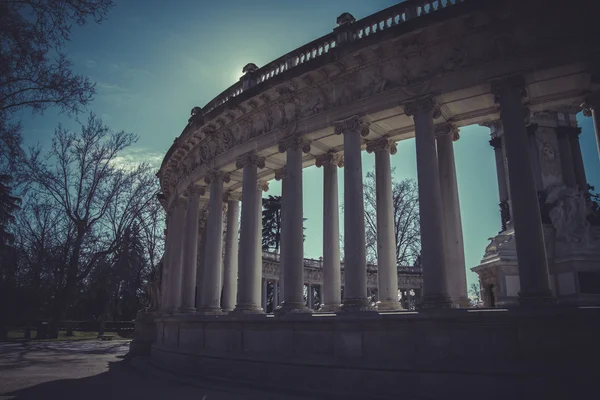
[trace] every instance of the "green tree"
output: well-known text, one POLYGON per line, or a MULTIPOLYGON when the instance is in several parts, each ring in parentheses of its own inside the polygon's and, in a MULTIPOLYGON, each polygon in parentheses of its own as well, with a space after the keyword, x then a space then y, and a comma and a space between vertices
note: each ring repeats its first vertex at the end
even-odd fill
POLYGON ((281 229, 282 205, 281 196, 275 196, 269 195, 269 197, 261 199, 263 203, 262 220, 263 224, 262 233, 262 249, 266 251, 270 250, 279 251, 281 236, 281 229))

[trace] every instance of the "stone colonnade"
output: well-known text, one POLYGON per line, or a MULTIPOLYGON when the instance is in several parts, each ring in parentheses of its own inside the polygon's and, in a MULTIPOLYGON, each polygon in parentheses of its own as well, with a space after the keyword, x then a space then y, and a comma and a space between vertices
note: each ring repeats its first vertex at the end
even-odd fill
MULTIPOLYGON (((428 308, 466 307, 467 297, 464 253, 453 144, 459 138, 457 129, 449 123, 433 124, 440 114, 433 96, 404 103, 405 114, 413 118, 415 129, 421 233, 423 277, 422 307, 428 308)), ((265 159, 251 152, 238 159, 237 166, 243 169, 243 176, 239 254, 237 250, 237 232, 238 198, 225 194, 228 213, 224 260, 221 256, 222 242, 223 184, 229 177, 218 171, 212 171, 205 180, 210 186, 209 216, 205 234, 207 243, 197 311, 204 314, 231 312, 238 314, 264 314, 261 248, 261 196, 266 184, 258 180, 258 169, 265 166, 265 159)), ((334 123, 334 132, 344 136, 344 156, 330 152, 316 158, 316 165, 324 170, 323 225, 323 265, 322 310, 342 312, 374 312, 367 295, 364 212, 361 155, 362 138, 369 134, 369 127, 357 115, 334 123), (344 167, 344 230, 345 292, 341 297, 337 173, 337 167, 344 167)), ((526 109, 522 101, 523 79, 512 77, 495 81, 492 85, 501 113, 501 122, 504 129, 503 142, 496 152, 501 203, 510 204, 508 217, 514 226, 521 285, 520 300, 523 305, 552 302, 536 184, 525 120, 526 109), (503 164, 504 154, 507 162, 506 171, 503 164)), ((277 315, 285 315, 310 312, 304 301, 303 254, 302 153, 310 152, 310 143, 300 137, 292 137, 279 142, 279 151, 286 154, 286 167, 276 172, 276 178, 282 180, 282 224, 280 282, 277 315)), ((198 198, 201 189, 192 185, 188 190, 188 200, 175 199, 169 208, 164 294, 163 309, 167 311, 192 311, 196 261, 198 198)), ((396 144, 385 136, 367 143, 367 151, 375 153, 377 217, 379 310, 399 310, 391 182, 390 156, 396 153, 396 144)), ((574 172, 574 182, 583 180, 574 172)))

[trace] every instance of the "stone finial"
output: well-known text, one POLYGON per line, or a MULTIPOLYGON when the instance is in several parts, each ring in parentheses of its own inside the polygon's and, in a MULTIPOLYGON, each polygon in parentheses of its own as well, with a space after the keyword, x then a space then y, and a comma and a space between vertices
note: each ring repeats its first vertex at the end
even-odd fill
POLYGON ((258 70, 259 69, 256 64, 252 63, 248 63, 243 67, 242 72, 244 74, 248 73, 252 73, 258 70))
POLYGON ((356 20, 353 16, 353 15, 347 12, 343 12, 340 16, 337 17, 336 22, 338 26, 354 23, 356 20))
POLYGON ((427 97, 425 98, 417 99, 404 104, 404 111, 407 116, 414 116, 416 112, 422 111, 427 112, 431 112, 434 119, 441 118, 441 111, 434 97, 427 97))
POLYGON ((296 149, 300 148, 305 153, 309 153, 311 148, 310 142, 300 137, 292 137, 283 140, 279 142, 278 150, 282 153, 291 148, 296 149))
POLYGON ((267 181, 265 181, 259 180, 257 183, 257 188, 258 190, 262 190, 263 192, 267 192, 269 188, 269 185, 267 181))
POLYGON ((241 201, 242 195, 242 193, 240 192, 235 192, 229 191, 223 194, 223 200, 224 202, 233 201, 241 201))
POLYGON ((379 151, 387 151, 393 155, 397 153, 397 146, 395 141, 391 140, 386 137, 381 137, 381 138, 367 142, 367 146, 366 149, 368 153, 371 153, 379 151))
POLYGON ((230 180, 230 174, 215 170, 211 171, 210 171, 204 179, 205 183, 208 184, 218 179, 221 179, 224 183, 228 183, 230 180))
POLYGON ((242 156, 237 159, 236 164, 236 168, 242 168, 246 166, 250 166, 252 165, 257 167, 261 169, 265 168, 265 157, 260 157, 253 153, 249 153, 242 156))
POLYGON ((343 156, 340 156, 342 155, 335 153, 331 152, 316 157, 316 166, 319 167, 329 164, 337 165, 339 167, 343 167, 344 163, 343 156))
POLYGON ((274 171, 275 173, 275 179, 278 181, 282 180, 286 175, 286 168, 284 167, 274 171))
POLYGON ((335 134, 341 134, 349 132, 359 132, 361 136, 366 137, 370 132, 368 124, 364 122, 356 115, 355 115, 346 119, 337 121, 334 122, 334 130, 335 134))
POLYGON ((188 186, 186 190, 188 196, 192 194, 197 194, 201 196, 203 196, 204 195, 206 191, 205 187, 198 185, 193 183, 188 186))
POLYGON ((451 136, 453 141, 455 141, 459 140, 460 136, 459 135, 459 131, 457 127, 450 123, 442 123, 444 124, 439 124, 435 126, 435 133, 436 137, 447 135, 451 136))

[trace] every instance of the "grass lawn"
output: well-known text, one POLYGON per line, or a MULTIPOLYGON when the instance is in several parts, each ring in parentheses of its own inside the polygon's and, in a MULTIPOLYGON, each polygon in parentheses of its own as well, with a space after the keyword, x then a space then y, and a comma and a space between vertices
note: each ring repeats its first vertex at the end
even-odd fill
MULTIPOLYGON (((37 334, 36 330, 32 330, 31 333, 32 340, 40 342, 53 341, 67 341, 86 340, 97 339, 98 332, 87 332, 75 331, 73 332, 74 336, 66 336, 66 331, 59 331, 58 339, 47 339, 35 340, 36 334, 37 334)), ((26 341, 24 337, 24 329, 15 329, 8 331, 7 341, 11 342, 15 342, 26 341)), ((105 332, 105 335, 109 336, 113 336, 113 340, 131 339, 129 338, 121 337, 118 333, 114 332, 105 332)))

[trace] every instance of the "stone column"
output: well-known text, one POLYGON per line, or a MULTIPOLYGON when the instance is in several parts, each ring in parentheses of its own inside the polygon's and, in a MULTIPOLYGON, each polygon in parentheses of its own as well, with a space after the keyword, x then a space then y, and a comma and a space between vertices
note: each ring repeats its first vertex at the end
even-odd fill
POLYGON ((581 128, 572 126, 568 127, 564 126, 557 127, 557 132, 560 137, 563 134, 569 138, 571 154, 572 159, 576 185, 577 185, 580 191, 587 193, 588 191, 588 185, 579 140, 579 136, 581 132, 581 128))
POLYGON ((397 299, 398 293, 395 224, 390 158, 390 154, 396 154, 397 150, 396 143, 384 137, 367 143, 367 152, 375 154, 376 190, 376 213, 377 235, 377 263, 378 295, 377 309, 383 311, 389 311, 403 309, 397 299))
POLYGON ((313 310, 313 288, 311 284, 309 283, 307 286, 307 298, 308 308, 309 310, 313 310))
POLYGON ((587 99, 586 103, 582 104, 584 116, 588 117, 592 117, 595 131, 597 145, 599 157, 600 155, 600 93, 596 93, 587 99))
POLYGON ((220 303, 221 299, 222 277, 222 258, 223 206, 222 202, 223 196, 223 183, 229 181, 229 175, 216 171, 212 171, 206 176, 205 182, 210 185, 210 195, 208 217, 206 229, 206 250, 204 270, 201 294, 201 302, 197 310, 204 314, 217 314, 221 312, 221 308, 220 303))
POLYGON ((222 311, 229 312, 233 310, 236 303, 238 283, 238 231, 239 209, 239 202, 240 198, 238 193, 229 193, 223 197, 227 202, 227 221, 225 247, 223 284, 222 311))
POLYGON ((276 279, 273 283, 273 311, 274 313, 276 309, 279 304, 279 283, 276 279))
POLYGON ((419 200, 421 237, 423 274, 423 295, 422 304, 424 308, 450 307, 451 303, 448 292, 447 279, 446 250, 444 234, 444 213, 442 207, 442 201, 433 120, 441 115, 432 97, 405 104, 405 114, 413 117, 415 125, 415 137, 419 200))
POLYGON ((170 267, 169 262, 170 252, 169 250, 172 245, 172 233, 173 215, 172 210, 168 210, 167 214, 166 223, 167 228, 164 230, 165 238, 165 248, 162 260, 162 272, 160 294, 160 308, 162 312, 168 310, 168 295, 170 272, 170 267))
POLYGON ((265 168, 264 158, 253 154, 248 154, 237 159, 236 167, 243 168, 243 178, 240 238, 238 263, 239 267, 238 276, 238 301, 233 313, 250 314, 263 314, 260 304, 261 300, 261 263, 257 261, 262 255, 257 245, 257 235, 261 217, 258 213, 257 178, 258 180, 257 168, 265 168))
POLYGON ((369 127, 357 117, 355 116, 334 123, 335 134, 344 134, 344 271, 345 275, 344 292, 344 298, 342 302, 341 311, 345 312, 362 311, 373 311, 366 294, 367 288, 366 253, 365 231, 361 152, 361 136, 366 137, 369 133, 369 127))
MULTIPOLYGON (((504 163, 504 158, 502 146, 502 137, 495 135, 489 143, 493 147, 495 156, 499 196, 499 206, 500 210, 502 227, 501 231, 505 231, 507 228, 507 224, 511 219, 510 212, 508 188, 507 187, 506 171, 504 163)), ((498 121, 496 121, 484 126, 489 126, 493 133, 495 128, 490 127, 494 124, 502 124, 498 121)))
MULTIPOLYGON (((264 181, 257 181, 256 191, 257 201, 256 203, 257 207, 256 213, 257 211, 258 218, 257 229, 255 237, 256 255, 255 262, 258 267, 258 273, 257 271, 259 281, 263 278, 262 247, 262 232, 263 226, 262 222, 263 200, 262 193, 268 191, 268 183, 264 181)), ((263 307, 263 311, 266 312, 266 308, 263 307)))
POLYGON ((201 294, 203 285, 204 271, 206 256, 206 243, 207 241, 206 236, 207 228, 206 230, 208 212, 205 208, 200 214, 199 223, 199 231, 200 239, 198 243, 197 269, 196 278, 196 309, 201 303, 201 294))
POLYGON ((572 153, 571 144, 569 136, 569 129, 565 130, 564 127, 557 127, 557 133, 559 144, 559 151, 563 176, 564 183, 568 186, 574 188, 576 187, 576 180, 574 164, 572 153))
POLYGON ((343 166, 343 157, 334 153, 329 153, 316 158, 316 167, 323 167, 324 176, 323 185, 323 257, 322 264, 323 282, 321 304, 321 311, 326 311, 331 312, 339 310, 341 303, 341 280, 340 259, 338 185, 337 168, 343 166))
MULTIPOLYGON (((285 201, 284 199, 287 187, 286 169, 285 167, 275 171, 275 178, 277 181, 281 181, 281 216, 280 239, 284 237, 286 220, 285 215, 285 201)), ((285 270, 284 261, 284 257, 282 256, 284 253, 284 243, 280 240, 279 253, 279 281, 280 295, 278 299, 284 299, 284 285, 285 277, 284 268, 285 270)), ((277 306, 278 308, 280 305, 280 301, 278 301, 277 306)))
POLYGON ((470 303, 467 294, 467 284, 461 215, 456 173, 453 143, 459 139, 459 130, 450 124, 443 124, 436 127, 436 133, 438 164, 442 199, 444 211, 445 240, 446 252, 448 293, 452 302, 453 307, 460 308, 469 307, 470 303))
POLYGON ((285 205, 283 210, 285 223, 285 227, 281 241, 285 251, 281 255, 285 268, 284 277, 285 291, 283 301, 279 312, 283 314, 309 312, 304 302, 303 295, 303 274, 304 270, 303 235, 303 219, 302 164, 302 152, 306 153, 310 152, 310 144, 304 139, 297 137, 293 137, 279 142, 279 152, 286 152, 286 187, 282 197, 285 205))
POLYGON ((198 246, 199 220, 200 206, 199 202, 200 196, 204 195, 205 191, 203 187, 194 184, 188 187, 188 198, 185 231, 183 254, 182 294, 181 307, 181 312, 192 312, 196 311, 195 304, 198 246))
POLYGON ((268 280, 264 278, 262 280, 262 288, 261 305, 266 314, 267 311, 268 295, 268 280))
POLYGON ((530 124, 526 127, 529 143, 530 155, 534 174, 534 178, 537 192, 544 190, 542 179, 540 162, 539 151, 538 145, 536 139, 536 133, 538 126, 537 124, 530 124))
POLYGON ((187 200, 184 198, 178 198, 173 200, 174 204, 173 215, 173 225, 171 230, 172 240, 169 252, 169 269, 167 309, 172 312, 178 311, 181 305, 182 274, 183 252, 183 232, 185 227, 186 207, 187 200))
POLYGON ((541 217, 536 189, 533 169, 529 151, 525 124, 526 110, 522 102, 525 89, 524 80, 520 77, 509 77, 492 82, 492 89, 501 108, 501 118, 504 129, 504 141, 508 166, 510 190, 512 201, 512 211, 520 281, 520 287, 519 300, 522 305, 546 303, 554 301, 549 284, 548 269, 541 217))

